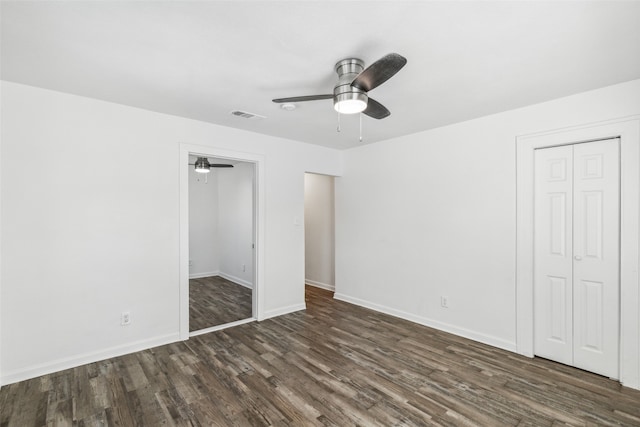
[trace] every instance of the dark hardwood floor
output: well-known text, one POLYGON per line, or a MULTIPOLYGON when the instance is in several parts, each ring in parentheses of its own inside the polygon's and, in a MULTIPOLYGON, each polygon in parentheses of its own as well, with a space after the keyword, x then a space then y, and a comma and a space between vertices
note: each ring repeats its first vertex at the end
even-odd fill
POLYGON ((627 426, 640 425, 640 392, 622 387, 614 381, 542 359, 531 359, 332 299, 330 292, 307 287, 307 310, 194 337, 189 340, 95 363, 3 387, 0 391, 0 425, 21 427, 50 425, 169 426, 349 425, 536 426, 627 426))
POLYGON ((214 276, 189 280, 189 328, 190 332, 196 331, 252 317, 252 290, 248 288, 232 282, 219 276, 214 276))

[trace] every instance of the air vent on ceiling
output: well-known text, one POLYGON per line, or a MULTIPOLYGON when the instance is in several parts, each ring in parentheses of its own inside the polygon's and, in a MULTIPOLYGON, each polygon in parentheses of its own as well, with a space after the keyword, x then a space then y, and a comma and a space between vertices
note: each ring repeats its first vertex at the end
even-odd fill
POLYGON ((235 116, 247 119, 257 120, 260 119, 264 119, 267 117, 244 111, 238 110, 233 110, 235 111, 231 111, 231 114, 235 116))

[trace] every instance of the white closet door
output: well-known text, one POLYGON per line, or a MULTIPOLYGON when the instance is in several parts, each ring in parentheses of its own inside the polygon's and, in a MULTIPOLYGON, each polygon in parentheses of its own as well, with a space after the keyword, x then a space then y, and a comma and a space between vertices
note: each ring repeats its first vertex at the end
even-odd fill
POLYGON ((547 358, 570 365, 573 361, 573 321, 572 300, 573 296, 572 257, 573 251, 572 244, 573 190, 572 186, 573 166, 571 145, 535 151, 535 218, 534 261, 535 265, 534 278, 534 342, 535 354, 547 358))
POLYGON ((534 302, 535 354, 550 359, 614 378, 619 377, 619 205, 619 139, 608 140, 537 150, 535 154, 535 195, 534 302))
POLYGON ((574 366, 614 378, 618 378, 619 338, 619 238, 620 231, 619 218, 620 194, 619 163, 619 140, 607 140, 574 145, 574 302, 574 366))

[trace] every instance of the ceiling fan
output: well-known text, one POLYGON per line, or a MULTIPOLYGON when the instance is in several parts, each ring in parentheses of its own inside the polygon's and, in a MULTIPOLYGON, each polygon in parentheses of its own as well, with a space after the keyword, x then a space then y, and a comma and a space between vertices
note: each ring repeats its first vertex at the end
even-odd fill
POLYGON ((390 115, 390 111, 381 104, 368 96, 368 92, 385 82, 399 71, 407 62, 406 58, 396 53, 390 53, 364 69, 364 62, 356 58, 347 58, 336 63, 335 70, 339 79, 332 94, 315 95, 273 99, 274 103, 290 103, 329 99, 333 99, 334 108, 338 113, 347 114, 363 113, 370 117, 377 119, 382 119, 390 115))
POLYGON ((188 164, 195 166, 195 172, 202 173, 209 173, 211 168, 231 168, 235 167, 231 164, 222 164, 210 163, 206 157, 198 157, 194 164, 188 164))

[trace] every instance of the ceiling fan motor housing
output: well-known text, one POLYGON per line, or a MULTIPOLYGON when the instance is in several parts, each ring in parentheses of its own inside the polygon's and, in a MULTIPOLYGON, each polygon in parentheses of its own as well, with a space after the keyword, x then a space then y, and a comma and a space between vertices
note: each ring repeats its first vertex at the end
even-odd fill
POLYGON ((346 114, 358 112, 362 111, 367 105, 368 97, 366 92, 351 85, 353 81, 364 69, 364 61, 354 58, 350 58, 339 61, 335 66, 336 73, 338 74, 339 80, 337 84, 334 88, 334 107, 338 112, 346 114), (355 111, 350 111, 344 106, 354 106, 359 109, 355 111))

